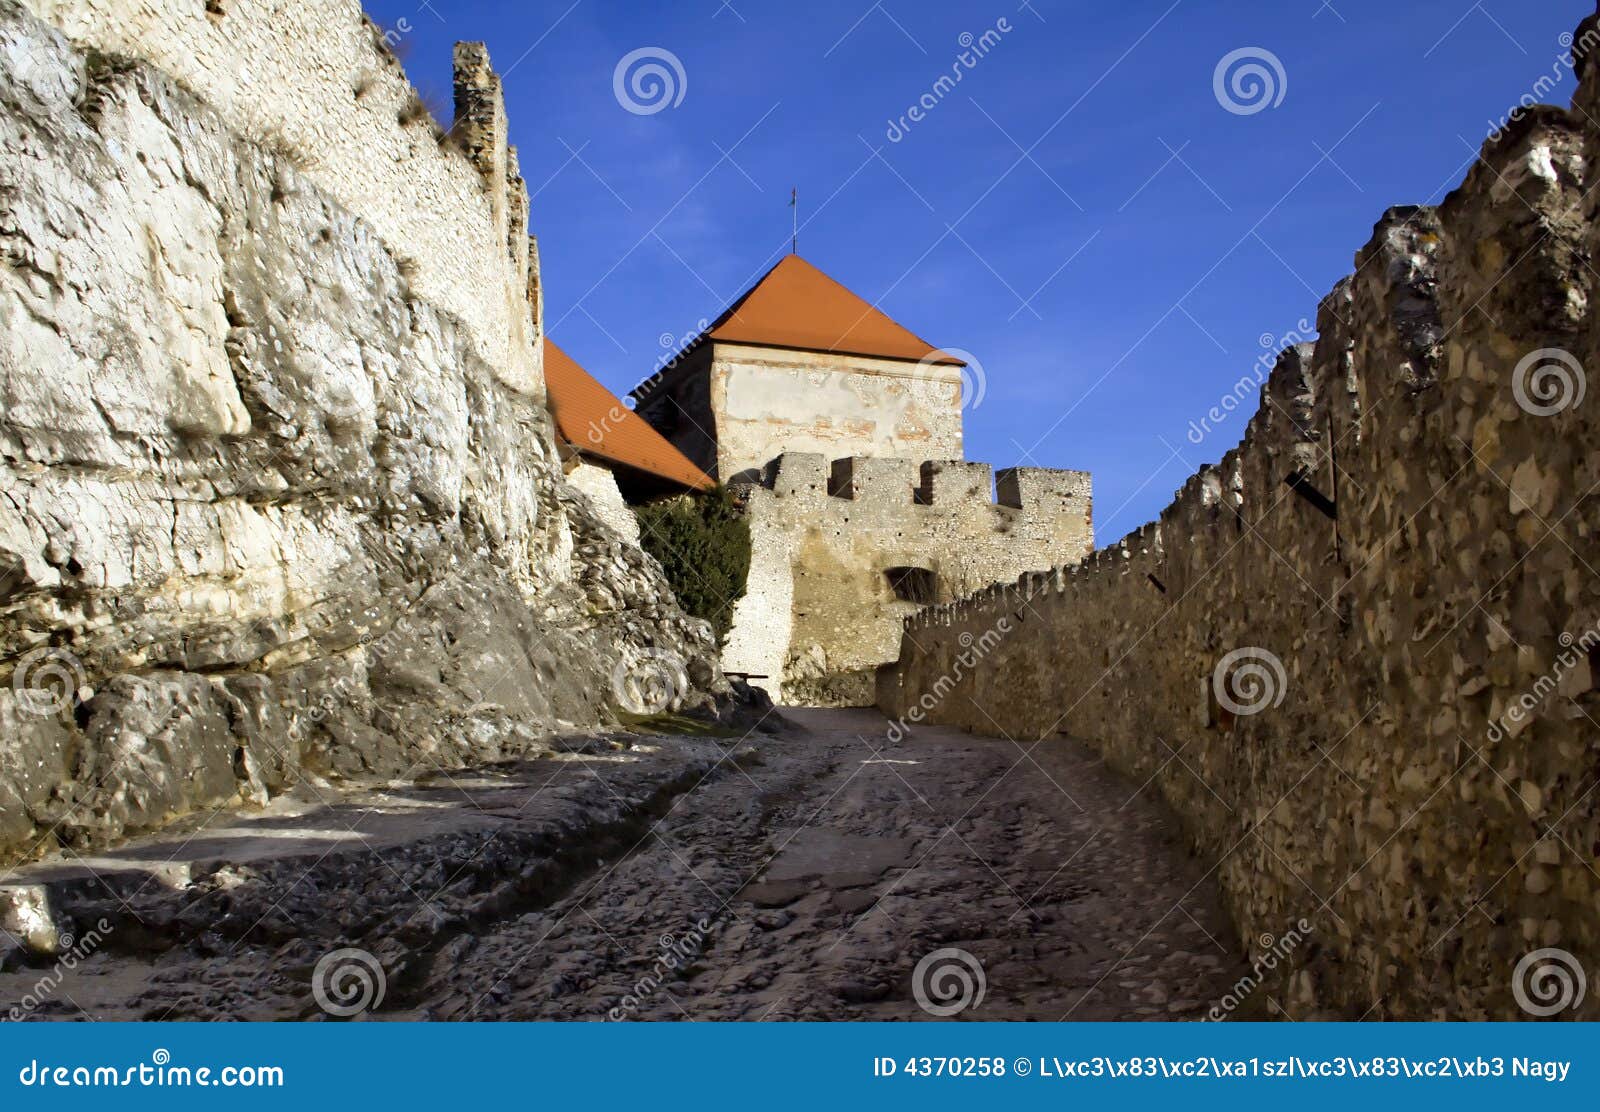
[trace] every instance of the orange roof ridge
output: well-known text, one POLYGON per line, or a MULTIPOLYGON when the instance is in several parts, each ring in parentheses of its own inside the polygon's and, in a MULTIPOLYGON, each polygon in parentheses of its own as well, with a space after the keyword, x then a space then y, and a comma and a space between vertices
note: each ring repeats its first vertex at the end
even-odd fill
POLYGON ((798 255, 788 255, 769 271, 712 324, 705 335, 716 341, 962 366, 963 361, 926 342, 798 255))
POLYGON ((714 481, 547 337, 544 341, 545 380, 550 406, 562 437, 580 451, 676 482, 691 489, 708 490, 715 486, 714 481))

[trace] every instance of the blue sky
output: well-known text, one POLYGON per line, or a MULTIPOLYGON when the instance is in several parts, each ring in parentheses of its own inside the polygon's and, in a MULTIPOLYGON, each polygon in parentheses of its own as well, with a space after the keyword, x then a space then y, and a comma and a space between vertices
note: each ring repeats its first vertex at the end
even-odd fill
POLYGON ((984 377, 984 399, 966 415, 969 459, 1092 470, 1099 543, 1110 543, 1158 514, 1187 476, 1235 445, 1245 425, 1238 414, 1195 444, 1190 429, 1264 353, 1262 341, 1291 335, 1351 263, 1386 207, 1438 201, 1460 182, 1484 137, 1541 75, 1560 72, 1554 99, 1567 103, 1575 80, 1561 65, 1562 37, 1594 6, 1586 0, 1121 0, 996 0, 728 0, 554 0, 367 0, 368 11, 387 27, 407 26, 402 49, 412 79, 448 102, 450 46, 458 39, 484 39, 505 79, 512 132, 533 197, 552 337, 619 394, 651 374, 673 341, 715 315, 789 248, 791 187, 800 190, 801 254, 932 343, 973 353, 984 377), (629 112, 612 81, 622 58, 645 47, 671 53, 684 76, 659 112, 629 112), (1264 61, 1269 103, 1237 96, 1230 112, 1215 93, 1219 62, 1241 49, 1264 61), (890 126, 957 65, 964 79, 894 141, 890 126), (961 65, 963 35, 979 37, 1005 20, 996 42, 970 68, 961 65))

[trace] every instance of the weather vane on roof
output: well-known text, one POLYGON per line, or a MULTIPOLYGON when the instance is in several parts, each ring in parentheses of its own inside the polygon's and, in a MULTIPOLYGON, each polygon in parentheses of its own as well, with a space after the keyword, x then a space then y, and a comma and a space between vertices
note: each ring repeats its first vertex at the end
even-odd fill
POLYGON ((793 217, 793 233, 791 247, 791 254, 798 254, 798 192, 797 187, 792 189, 791 202, 791 206, 793 217))

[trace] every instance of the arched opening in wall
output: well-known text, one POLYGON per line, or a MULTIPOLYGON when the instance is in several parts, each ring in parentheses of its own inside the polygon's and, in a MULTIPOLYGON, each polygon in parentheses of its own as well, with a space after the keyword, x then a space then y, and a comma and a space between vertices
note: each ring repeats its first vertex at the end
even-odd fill
POLYGON ((885 572, 886 579, 897 601, 923 605, 933 605, 938 601, 939 583, 937 575, 931 570, 915 567, 893 567, 885 572))

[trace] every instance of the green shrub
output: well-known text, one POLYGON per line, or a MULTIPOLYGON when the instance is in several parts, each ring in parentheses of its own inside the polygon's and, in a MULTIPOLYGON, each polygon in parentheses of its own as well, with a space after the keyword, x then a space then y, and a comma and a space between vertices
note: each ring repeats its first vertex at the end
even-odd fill
POLYGON ((748 523, 733 496, 723 487, 707 493, 683 496, 636 508, 643 548, 659 561, 684 611, 710 622, 720 645, 731 627, 735 603, 744 595, 751 561, 751 541, 748 523))

